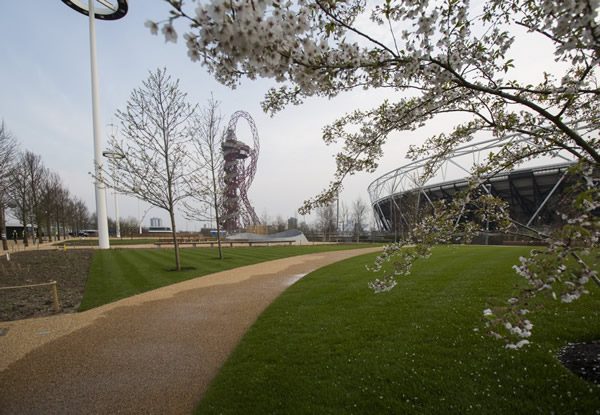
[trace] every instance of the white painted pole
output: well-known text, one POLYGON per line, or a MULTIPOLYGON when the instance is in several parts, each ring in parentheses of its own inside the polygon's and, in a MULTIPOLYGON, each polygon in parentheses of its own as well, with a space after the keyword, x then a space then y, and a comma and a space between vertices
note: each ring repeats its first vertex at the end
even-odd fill
POLYGON ((99 109, 98 87, 96 53, 95 24, 95 13, 94 4, 96 0, 89 0, 89 24, 90 46, 91 79, 92 87, 92 99, 94 151, 95 187, 96 210, 99 241, 99 249, 110 249, 108 233, 108 227, 106 203, 106 195, 105 186, 102 182, 101 170, 102 156, 102 150, 99 109))

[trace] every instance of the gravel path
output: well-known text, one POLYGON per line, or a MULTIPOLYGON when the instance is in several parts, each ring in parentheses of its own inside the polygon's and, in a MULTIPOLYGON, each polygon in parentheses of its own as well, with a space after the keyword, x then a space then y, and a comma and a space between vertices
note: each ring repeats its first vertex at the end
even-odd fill
POLYGON ((380 248, 367 248, 305 255, 262 263, 222 272, 183 282, 125 299, 81 313, 11 322, 0 323, 0 414, 128 414, 133 413, 156 414, 190 414, 200 400, 209 383, 246 331, 266 307, 286 288, 303 275, 323 266, 361 254, 376 252, 380 248))

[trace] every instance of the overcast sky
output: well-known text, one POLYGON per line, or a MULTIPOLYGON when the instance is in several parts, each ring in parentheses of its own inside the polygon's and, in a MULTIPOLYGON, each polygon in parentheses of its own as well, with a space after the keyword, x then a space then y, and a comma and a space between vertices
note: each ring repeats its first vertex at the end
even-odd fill
MULTIPOLYGON (((359 91, 345 94, 333 100, 311 99, 301 106, 288 108, 272 118, 262 112, 260 105, 264 93, 272 83, 268 81, 245 81, 237 90, 231 90, 215 82, 200 64, 189 61, 181 36, 178 44, 165 44, 163 36, 152 36, 143 23, 148 19, 159 20, 167 16, 168 6, 159 0, 129 0, 129 12, 123 19, 115 21, 97 21, 96 29, 100 90, 101 119, 104 144, 110 129, 108 125, 116 122, 114 112, 124 107, 132 89, 138 87, 151 70, 164 66, 172 76, 180 79, 182 89, 187 92, 191 101, 204 104, 212 92, 222 104, 221 109, 226 121, 235 110, 249 111, 255 121, 260 137, 260 152, 256 177, 248 195, 259 217, 267 213, 272 220, 278 215, 287 218, 295 215, 303 200, 315 195, 329 183, 335 169, 334 157, 337 147, 326 146, 321 139, 321 128, 346 112, 359 108, 370 108, 381 100, 380 92, 359 91)), ((23 147, 41 155, 46 166, 59 173, 72 193, 85 200, 91 212, 95 210, 93 183, 88 173, 93 167, 93 150, 88 25, 87 17, 74 11, 58 0, 36 0, 32 1, 3 1, 0 17, 0 89, 0 117, 23 147)), ((443 119, 414 133, 396 134, 385 148, 385 155, 376 173, 356 175, 347 180, 341 198, 349 204, 360 197, 368 202, 367 185, 382 174, 405 163, 404 156, 409 145, 418 143, 430 133, 439 132, 443 119)), ((138 204, 136 200, 120 196, 121 216, 138 216, 138 204)), ((541 65, 543 61, 534 56, 541 51, 537 47, 522 50, 530 62, 541 65)), ((178 227, 184 230, 198 229, 198 225, 182 219, 178 227)), ((148 216, 161 217, 165 223, 169 215, 155 208, 148 216)), ((108 214, 114 216, 112 197, 108 195, 108 214)), ((239 132, 237 137, 249 144, 251 139, 239 132)))

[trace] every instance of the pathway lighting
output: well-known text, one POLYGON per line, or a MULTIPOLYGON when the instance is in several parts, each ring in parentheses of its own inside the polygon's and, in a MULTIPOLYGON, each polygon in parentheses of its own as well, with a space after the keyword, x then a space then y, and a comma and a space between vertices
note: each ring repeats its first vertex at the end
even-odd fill
POLYGON ((92 103, 93 122, 94 152, 95 191, 96 209, 98 227, 99 249, 110 249, 110 244, 108 234, 108 226, 106 206, 106 196, 105 187, 102 180, 101 161, 101 139, 97 71, 96 52, 95 29, 95 19, 108 20, 115 20, 124 17, 128 10, 128 5, 127 0, 93 0, 86 2, 79 0, 61 0, 68 6, 80 13, 89 16, 90 61, 91 71, 92 103), (96 9, 96 1, 101 6, 96 9))

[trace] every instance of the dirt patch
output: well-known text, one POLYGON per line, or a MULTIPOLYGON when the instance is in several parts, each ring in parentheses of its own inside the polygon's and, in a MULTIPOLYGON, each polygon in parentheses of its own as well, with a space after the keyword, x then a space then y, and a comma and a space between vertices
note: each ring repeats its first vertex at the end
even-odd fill
MULTIPOLYGON (((40 250, 15 253, 10 255, 10 262, 4 256, 0 257, 0 287, 28 285, 57 281, 59 299, 62 306, 62 312, 74 312, 78 309, 82 299, 92 259, 93 250, 73 250, 69 251, 53 250, 40 250)), ((0 290, 0 321, 16 320, 25 318, 45 316, 54 314, 52 293, 50 285, 40 287, 9 290, 0 290)))
POLYGON ((558 357, 562 364, 577 375, 593 383, 600 385, 600 340, 587 343, 574 343, 566 346, 560 350, 558 357))

